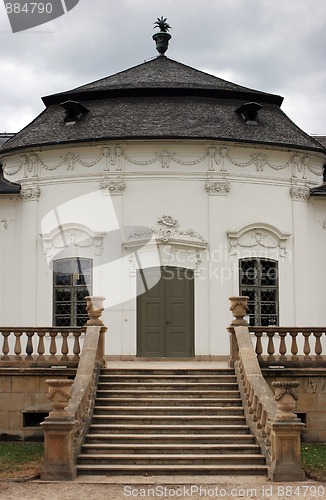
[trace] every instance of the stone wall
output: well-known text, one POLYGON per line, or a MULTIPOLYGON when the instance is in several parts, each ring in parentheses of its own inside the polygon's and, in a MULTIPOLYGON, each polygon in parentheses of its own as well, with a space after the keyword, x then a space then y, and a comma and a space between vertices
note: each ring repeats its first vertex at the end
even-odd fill
POLYGON ((298 369, 264 369, 263 374, 268 384, 273 390, 272 382, 277 381, 298 381, 300 385, 297 389, 298 398, 297 407, 295 411, 306 425, 306 429, 303 433, 302 438, 303 442, 326 442, 326 369, 302 368, 298 369))
POLYGON ((65 370, 56 368, 42 369, 23 369, 0 368, 0 439, 9 436, 16 437, 22 439, 36 438, 43 435, 41 427, 33 422, 37 421, 40 414, 46 414, 50 411, 51 406, 47 398, 48 387, 45 382, 48 379, 74 378, 76 370, 72 369, 65 370))

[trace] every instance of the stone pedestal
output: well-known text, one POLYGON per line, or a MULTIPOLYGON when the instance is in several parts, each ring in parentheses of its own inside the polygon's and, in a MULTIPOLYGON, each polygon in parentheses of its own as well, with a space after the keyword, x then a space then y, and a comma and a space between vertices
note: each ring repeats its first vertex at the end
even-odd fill
POLYGON ((272 424, 271 440, 272 446, 272 462, 269 471, 269 477, 273 482, 284 481, 292 482, 304 480, 305 476, 304 472, 301 466, 301 431, 304 430, 304 424, 298 419, 290 421, 277 421, 272 424))
POLYGON ((77 423, 78 422, 68 418, 64 419, 53 420, 48 417, 41 425, 42 425, 44 432, 44 459, 45 465, 41 475, 41 480, 54 481, 68 481, 75 479, 76 475, 76 466, 73 459, 74 455, 74 429, 77 423))

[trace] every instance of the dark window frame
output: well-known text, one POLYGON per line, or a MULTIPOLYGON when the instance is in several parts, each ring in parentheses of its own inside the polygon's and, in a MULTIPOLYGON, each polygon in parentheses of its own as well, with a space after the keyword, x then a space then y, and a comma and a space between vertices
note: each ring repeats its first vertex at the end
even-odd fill
POLYGON ((248 306, 248 310, 249 322, 251 326, 277 326, 279 323, 279 270, 278 261, 271 259, 251 257, 239 260, 239 291, 240 295, 249 295, 248 306))
POLYGON ((86 311, 86 302, 83 298, 88 295, 92 295, 93 271, 93 263, 92 259, 77 257, 71 257, 53 261, 53 326, 60 327, 65 327, 84 326, 89 318, 86 311))

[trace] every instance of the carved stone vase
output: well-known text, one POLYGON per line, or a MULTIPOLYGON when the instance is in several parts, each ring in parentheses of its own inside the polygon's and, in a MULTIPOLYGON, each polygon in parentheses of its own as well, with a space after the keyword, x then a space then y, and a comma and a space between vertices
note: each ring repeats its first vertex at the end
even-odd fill
POLYGON ((87 303, 86 308, 88 314, 90 318, 87 322, 87 325, 92 326, 103 326, 103 322, 99 319, 101 316, 104 309, 104 307, 103 303, 105 299, 105 297, 99 296, 88 296, 86 297, 85 298, 87 303))
POLYGON ((168 48, 169 44, 169 40, 171 39, 171 35, 169 33, 160 31, 162 32, 155 33, 152 38, 156 43, 156 49, 160 54, 162 56, 164 55, 168 48))
POLYGON ((275 389, 275 398, 277 405, 278 410, 276 416, 278 420, 292 420, 298 418, 294 412, 294 411, 298 397, 294 389, 299 386, 299 382, 291 381, 293 382, 285 381, 283 382, 273 382, 272 384, 275 389))
POLYGON ((230 309, 235 319, 231 322, 231 326, 248 326, 248 322, 244 319, 244 317, 247 313, 247 305, 249 298, 248 296, 233 296, 229 298, 230 302, 231 302, 230 309))
POLYGON ((49 379, 51 380, 46 380, 46 384, 48 384, 48 396, 47 396, 51 403, 53 410, 49 414, 49 418, 65 418, 66 414, 64 410, 68 404, 71 397, 71 387, 73 383, 73 380, 63 379, 49 379))

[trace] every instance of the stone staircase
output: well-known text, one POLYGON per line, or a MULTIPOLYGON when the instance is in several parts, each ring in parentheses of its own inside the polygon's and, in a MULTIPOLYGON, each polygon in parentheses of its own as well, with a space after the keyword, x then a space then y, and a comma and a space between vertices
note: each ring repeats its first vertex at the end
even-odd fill
POLYGON ((265 459, 246 423, 234 370, 228 369, 169 369, 102 369, 96 397, 93 419, 77 462, 78 475, 190 475, 197 474, 220 475, 259 475, 268 473, 265 459))

